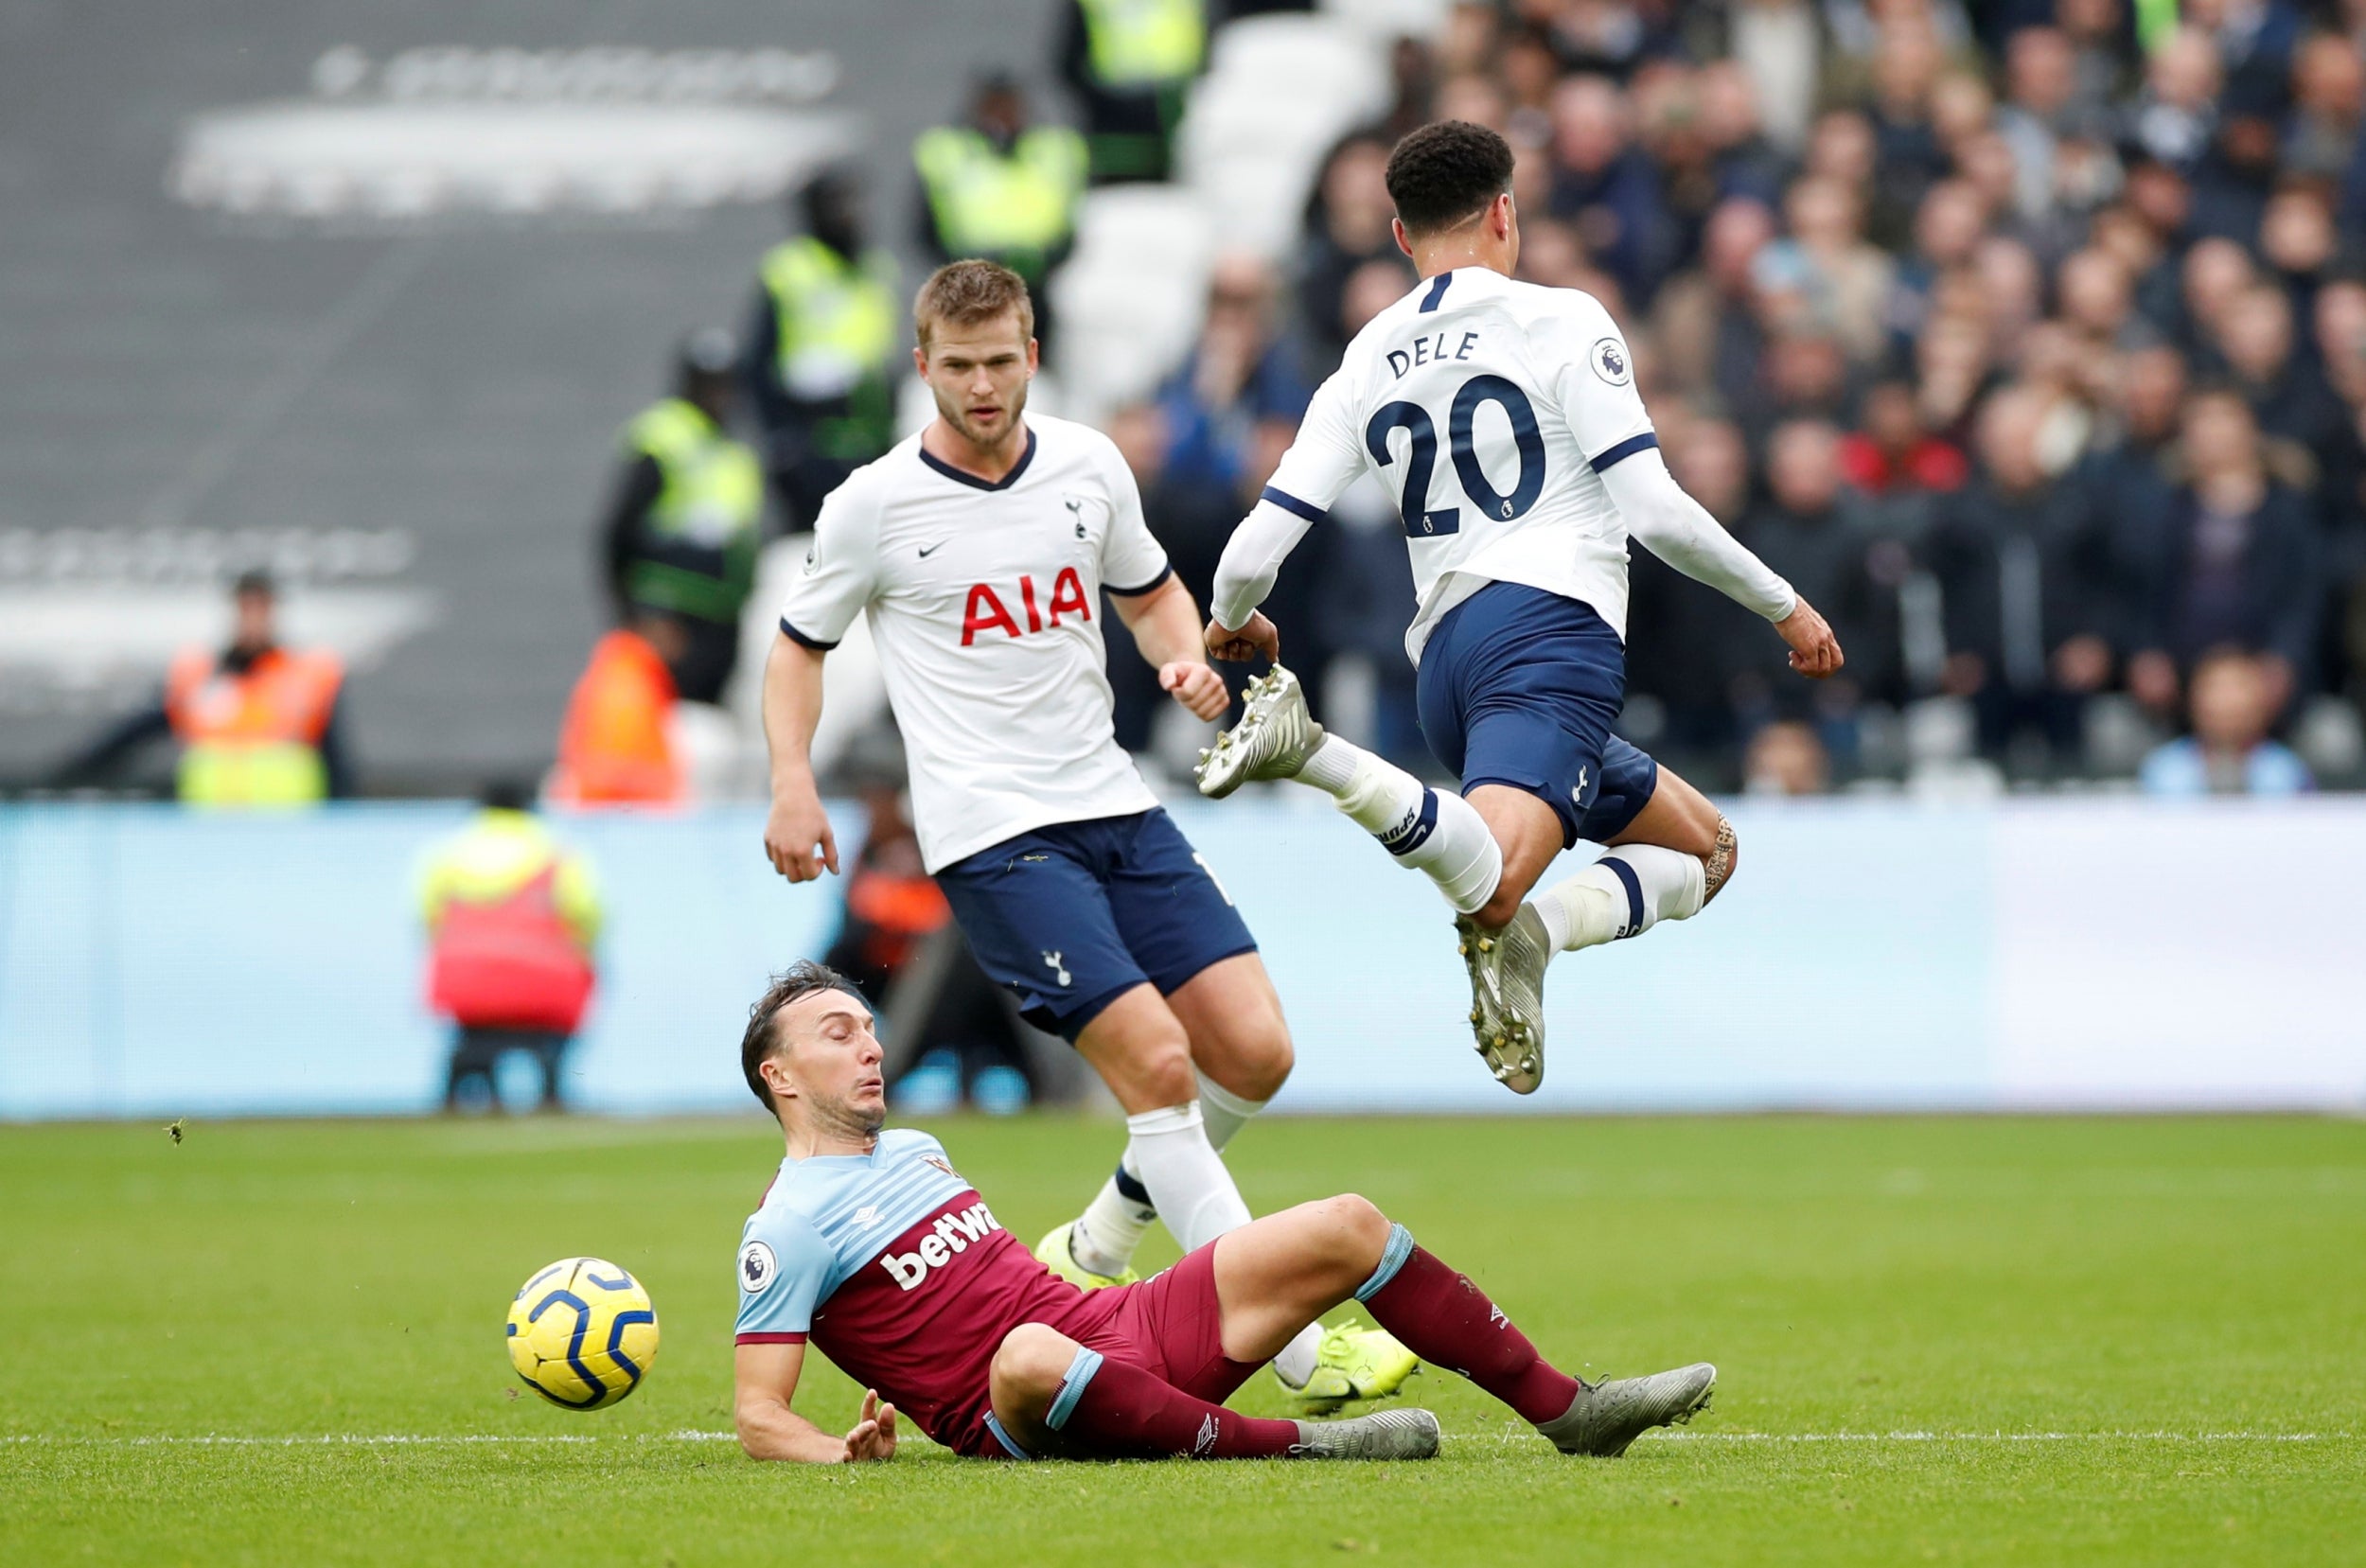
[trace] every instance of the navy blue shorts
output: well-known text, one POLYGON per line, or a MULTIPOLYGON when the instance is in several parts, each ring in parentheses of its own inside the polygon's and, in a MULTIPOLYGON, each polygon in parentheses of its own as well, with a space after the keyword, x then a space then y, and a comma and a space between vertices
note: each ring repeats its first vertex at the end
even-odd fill
POLYGON ((1629 826, 1657 788, 1658 764, 1611 731, 1623 704, 1624 651, 1618 637, 1592 608, 1580 602, 1528 586, 1500 582, 1488 585, 1447 612, 1422 648, 1417 689, 1419 719, 1433 754, 1460 779, 1464 795, 1481 784, 1505 784, 1535 795, 1551 806, 1563 824, 1564 848, 1580 839, 1605 843, 1629 826))
POLYGON ((1028 1021, 1072 1041, 1119 995, 1146 981, 1166 995, 1222 959, 1256 950, 1255 941, 1224 890, 1163 808, 1139 814, 1052 825, 1017 836, 945 867, 936 876, 976 959, 988 977, 1016 995, 1028 1021))

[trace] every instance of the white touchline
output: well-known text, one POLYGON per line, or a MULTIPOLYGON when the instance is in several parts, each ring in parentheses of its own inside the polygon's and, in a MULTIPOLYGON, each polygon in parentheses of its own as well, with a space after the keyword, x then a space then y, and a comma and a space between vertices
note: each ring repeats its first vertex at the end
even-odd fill
MULTIPOLYGON (((2039 1443, 2085 1441, 2136 1443, 2303 1442, 2357 1440, 2357 1433, 2322 1433, 2118 1431, 2076 1432, 1936 1432, 1931 1431, 1799 1433, 1667 1431, 1646 1435, 1646 1439, 1697 1442, 1785 1443, 2039 1443)), ((1445 1442, 1527 1442, 1527 1434, 1507 1432, 1495 1435, 1446 1435, 1445 1442)))
MULTIPOLYGON (((90 1436, 47 1434, 0 1435, 0 1445, 132 1447, 144 1446, 243 1447, 370 1446, 513 1444, 517 1445, 736 1441, 735 1434, 687 1429, 666 1434, 624 1434, 609 1436, 577 1434, 195 1435, 90 1436)), ((1647 1440, 1794 1444, 1835 1443, 2040 1443, 2072 1442, 2166 1443, 2356 1441, 2365 1435, 2343 1432, 2327 1433, 2119 1431, 2077 1432, 1942 1432, 1927 1431, 1799 1433, 1671 1431, 1649 1435, 1647 1440)), ((1446 1434, 1445 1443, 1530 1443, 1538 1440, 1531 1433, 1446 1434)))

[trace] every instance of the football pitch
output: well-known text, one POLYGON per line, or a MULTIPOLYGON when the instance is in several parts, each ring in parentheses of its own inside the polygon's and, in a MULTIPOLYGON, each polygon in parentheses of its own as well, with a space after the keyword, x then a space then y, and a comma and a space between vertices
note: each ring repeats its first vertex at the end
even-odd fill
MULTIPOLYGON (((893 1465, 812 1471, 750 1463, 728 1437, 733 1249, 780 1145, 753 1109, 739 1120, 196 1123, 177 1145, 155 1124, 0 1128, 0 1234, 8 1365, 0 1390, 0 1560, 11 1563, 1039 1563, 1570 1562, 2357 1562, 2366 1551, 2366 1124, 2321 1119, 1689 1119, 1265 1121, 1245 1133, 1230 1159, 1255 1208, 1358 1189, 1484 1285, 1555 1361, 1589 1375, 1633 1373, 1705 1357, 1722 1367, 1715 1407, 1686 1431, 1646 1436, 1623 1461, 1568 1461, 1451 1373, 1425 1370, 1406 1390, 1445 1422, 1445 1453, 1430 1465, 996 1465, 957 1460, 912 1436, 893 1465), (580 1252, 633 1269, 656 1299, 663 1348, 642 1389, 611 1411, 575 1415, 524 1395, 503 1353, 503 1313, 535 1267, 580 1252)), ((1029 1242, 1090 1194, 1121 1141, 1113 1124, 1055 1117, 930 1123, 1003 1223, 1029 1242)), ((859 1392, 815 1362, 799 1407, 842 1430, 859 1392)), ((1235 1403, 1282 1415, 1275 1384, 1261 1375, 1235 1403)))

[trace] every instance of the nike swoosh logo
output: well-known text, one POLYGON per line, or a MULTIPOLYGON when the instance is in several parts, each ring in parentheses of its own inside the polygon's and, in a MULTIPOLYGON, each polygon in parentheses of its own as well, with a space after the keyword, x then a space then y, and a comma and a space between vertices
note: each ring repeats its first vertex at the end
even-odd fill
POLYGON ((926 558, 942 546, 945 541, 938 541, 937 543, 918 548, 918 555, 920 558, 926 558))

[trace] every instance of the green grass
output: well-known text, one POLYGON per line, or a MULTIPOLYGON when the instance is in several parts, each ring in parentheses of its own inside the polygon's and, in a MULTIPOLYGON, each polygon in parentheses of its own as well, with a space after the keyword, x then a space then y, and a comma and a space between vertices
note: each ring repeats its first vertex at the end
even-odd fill
MULTIPOLYGON (((1478 1279, 1563 1366, 1617 1374, 1706 1357, 1722 1368, 1716 1408, 1684 1436, 1646 1438, 1623 1462, 1563 1461, 1451 1374, 1427 1372, 1408 1391, 1446 1422, 1447 1453, 1429 1466, 1001 1466, 960 1461, 915 1440, 894 1465, 844 1471, 757 1466, 711 1435, 727 1431, 733 1245, 779 1148, 754 1117, 734 1122, 199 1123, 177 1148, 154 1126, 1 1128, 0 1562, 671 1563, 900 1562, 1291 1563, 1384 1558, 1403 1562, 2356 1562, 2366 1554, 2366 1126, 2323 1120, 1691 1119, 1269 1122, 1248 1132, 1232 1158, 1254 1207, 1360 1189, 1478 1279), (602 1254, 638 1272, 660 1307, 664 1348, 644 1389, 611 1412, 576 1416, 516 1395, 500 1328, 509 1295, 538 1264, 576 1251, 602 1254)), ((1087 1196, 1119 1142, 1110 1125, 1051 1118, 937 1128, 1002 1219, 1029 1241, 1087 1196)), ((849 1421, 857 1391, 818 1365, 799 1402, 825 1425, 849 1421)), ((1262 1377, 1237 1402, 1282 1412, 1262 1377)))

